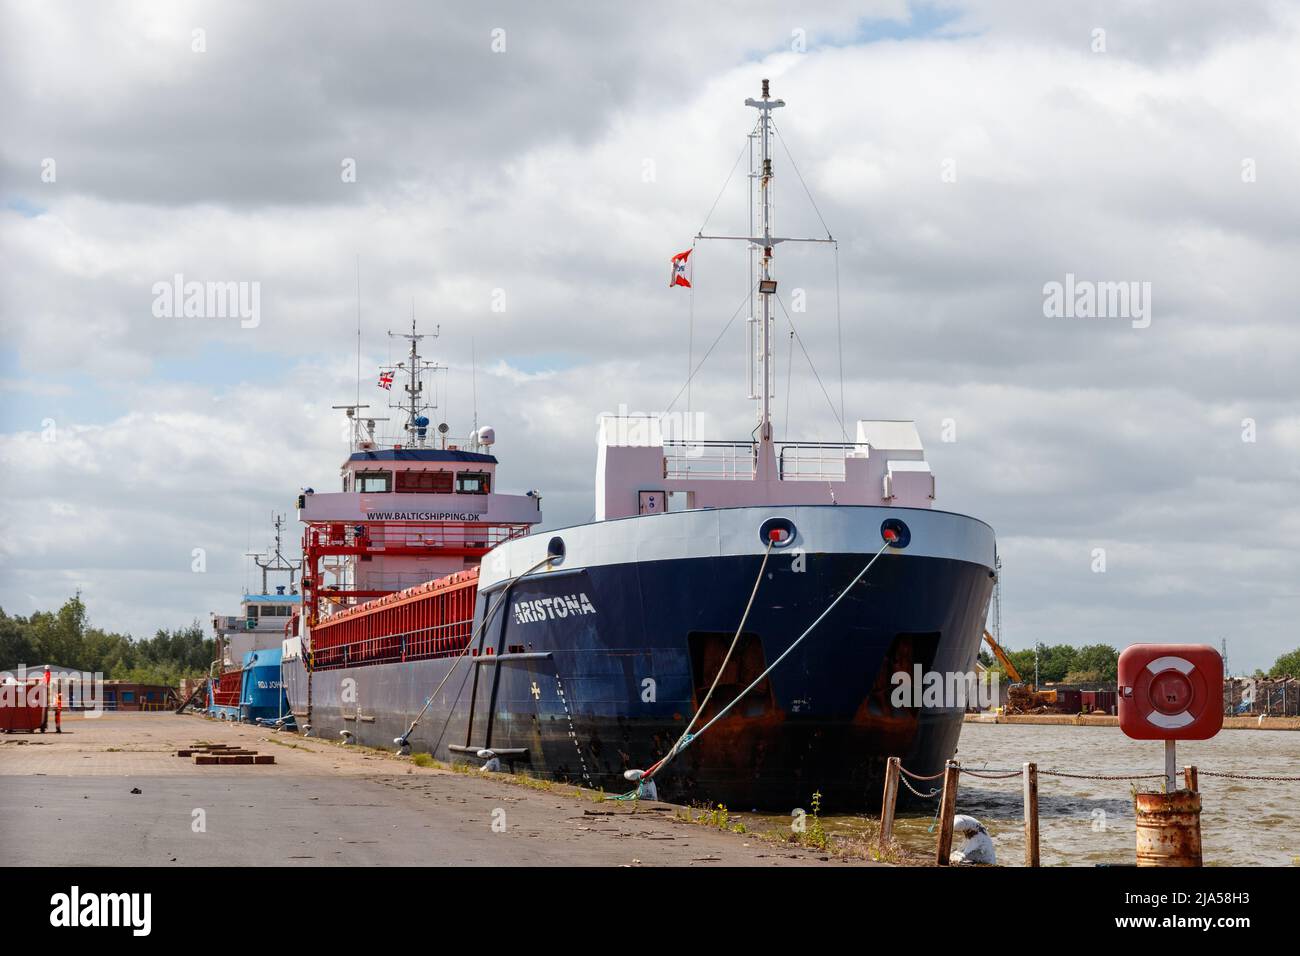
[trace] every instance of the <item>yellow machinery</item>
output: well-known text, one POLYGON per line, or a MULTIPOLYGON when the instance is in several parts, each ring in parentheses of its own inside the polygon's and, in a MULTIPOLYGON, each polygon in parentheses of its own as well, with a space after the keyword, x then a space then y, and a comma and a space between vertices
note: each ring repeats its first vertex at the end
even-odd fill
POLYGON ((1015 683, 1023 683, 1022 678, 1007 654, 991 635, 988 630, 984 630, 983 636, 1010 679, 1015 683))
POLYGON ((1008 690, 1008 711, 1029 710, 1040 707, 1050 707, 1056 704, 1057 694, 1056 690, 1039 691, 1032 685, 1026 685, 1022 677, 1008 655, 986 629, 982 635, 1012 682, 1008 690))

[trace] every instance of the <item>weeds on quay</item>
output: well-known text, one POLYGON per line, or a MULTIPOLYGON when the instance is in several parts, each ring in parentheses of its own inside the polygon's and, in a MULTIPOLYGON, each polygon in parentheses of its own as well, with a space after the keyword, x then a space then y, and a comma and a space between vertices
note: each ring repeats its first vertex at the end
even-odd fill
POLYGON ((868 860, 879 863, 915 865, 923 861, 892 839, 881 845, 879 821, 868 818, 857 819, 852 833, 830 833, 821 817, 825 797, 819 792, 812 795, 809 812, 804 814, 797 828, 792 828, 790 823, 780 824, 777 818, 760 815, 745 822, 723 804, 698 804, 675 810, 672 817, 676 821, 745 835, 750 838, 774 844, 793 844, 835 859, 848 860, 868 860))
POLYGON ((675 818, 683 822, 715 828, 724 831, 742 834, 748 833, 748 829, 745 823, 738 819, 733 820, 730 812, 725 805, 720 803, 716 805, 698 805, 678 811, 674 814, 675 818))
POLYGON ((820 815, 822 796, 820 791, 813 793, 810 804, 810 812, 806 814, 803 831, 792 834, 796 841, 813 848, 824 851, 830 847, 830 839, 821 820, 820 815))

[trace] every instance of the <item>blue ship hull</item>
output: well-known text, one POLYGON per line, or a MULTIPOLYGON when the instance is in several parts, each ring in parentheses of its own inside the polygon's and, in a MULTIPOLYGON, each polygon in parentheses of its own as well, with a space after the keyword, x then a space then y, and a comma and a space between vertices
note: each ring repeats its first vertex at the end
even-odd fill
MULTIPOLYGON (((731 712, 689 746, 656 779, 662 798, 790 811, 819 791, 827 808, 859 808, 878 800, 884 761, 897 755, 911 771, 934 774, 955 751, 964 708, 893 706, 894 673, 973 671, 993 582, 992 532, 972 518, 902 509, 746 509, 688 523, 670 515, 612 521, 559 532, 567 552, 559 567, 513 581, 548 545, 537 539, 504 545, 485 560, 477 616, 498 605, 470 656, 462 659, 410 738, 411 747, 445 760, 470 759, 490 747, 510 769, 621 793, 630 788, 623 771, 647 768, 666 753, 698 708, 730 645, 764 560, 758 525, 771 515, 791 516, 810 531, 797 536, 794 549, 770 554, 740 642, 702 719, 711 718, 790 646, 854 579, 881 544, 877 528, 883 516, 901 514, 915 525, 908 550, 886 553, 803 642, 731 712), (700 534, 670 535, 665 548, 683 557, 621 561, 621 553, 653 551, 640 538, 695 527, 700 534), (947 543, 927 547, 923 538, 937 530, 947 543), (732 534, 731 525, 754 530, 751 543, 748 535, 732 534), (662 521, 633 531, 628 522, 662 521), (837 550, 812 550, 820 542, 837 550)), ((319 671, 312 675, 312 727, 322 737, 349 731, 357 743, 391 747, 454 665, 450 658, 319 671)), ((289 699, 300 715, 305 708, 305 673, 299 661, 285 662, 289 699)))
POLYGON ((210 685, 208 714, 221 719, 250 723, 272 723, 291 715, 282 673, 281 649, 263 649, 246 653, 243 658, 241 684, 238 703, 230 705, 214 704, 210 685))

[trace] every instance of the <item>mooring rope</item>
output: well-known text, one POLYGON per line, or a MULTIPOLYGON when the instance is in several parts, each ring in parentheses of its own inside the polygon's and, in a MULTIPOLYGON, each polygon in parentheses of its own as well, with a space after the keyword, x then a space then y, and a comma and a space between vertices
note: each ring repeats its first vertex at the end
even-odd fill
MULTIPOLYGON (((895 533, 888 532, 884 544, 851 581, 801 635, 740 693, 693 735, 685 735, 669 753, 674 757, 706 732, 742 700, 772 672, 829 614, 840 602, 862 579, 883 553, 898 540, 895 533)), ((638 785, 633 794, 640 795, 644 783, 651 772, 657 772, 667 761, 667 756, 637 778, 638 785)), ((624 796, 631 799, 632 793, 624 796)))
POLYGON ((698 374, 726 333, 735 319, 749 302, 749 298, 757 284, 756 282, 746 294, 732 315, 704 354, 700 362, 695 365, 694 370, 689 372, 687 380, 664 410, 659 414, 658 421, 662 422, 672 410, 676 403, 687 390, 694 377, 698 374))
POLYGON ((769 540, 748 601, 730 645, 708 691, 683 732, 666 755, 645 771, 639 782, 646 781, 669 763, 692 737, 692 730, 707 706, 737 646, 751 611, 775 541, 769 540))
POLYGON ((497 609, 514 583, 554 560, 556 556, 549 553, 543 559, 525 571, 508 581, 502 588, 496 599, 488 608, 480 625, 471 635, 468 641, 432 694, 426 700, 420 711, 402 736, 394 741, 400 748, 409 745, 409 738, 433 701, 462 660, 467 656, 476 639, 481 636, 486 627, 495 615, 497 609))
POLYGON ((696 739, 724 716, 777 667, 829 614, 840 602, 861 580, 883 553, 897 541, 897 534, 891 533, 880 549, 846 587, 802 634, 770 665, 731 702, 701 728, 695 736, 696 739))

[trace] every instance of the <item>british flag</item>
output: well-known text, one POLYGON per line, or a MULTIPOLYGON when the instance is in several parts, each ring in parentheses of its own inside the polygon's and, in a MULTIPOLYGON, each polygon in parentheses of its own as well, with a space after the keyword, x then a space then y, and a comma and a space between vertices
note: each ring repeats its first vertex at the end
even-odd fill
POLYGON ((391 390, 394 379, 394 373, 391 371, 381 371, 378 381, 378 386, 387 390, 391 390))

